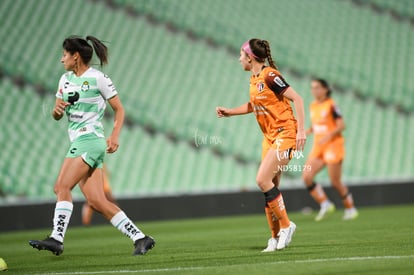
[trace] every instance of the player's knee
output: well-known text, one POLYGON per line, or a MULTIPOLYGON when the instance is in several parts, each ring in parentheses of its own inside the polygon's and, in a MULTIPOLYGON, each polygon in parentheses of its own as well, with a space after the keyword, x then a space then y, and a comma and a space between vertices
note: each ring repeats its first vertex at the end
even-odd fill
POLYGON ((261 184, 262 186, 263 181, 261 177, 259 176, 256 177, 256 182, 259 187, 260 187, 261 184))
POLYGON ((306 186, 311 186, 313 181, 313 177, 314 178, 312 174, 308 172, 304 172, 302 175, 302 179, 306 186))
POLYGON ((54 186, 54 193, 57 195, 62 193, 69 192, 69 193, 71 192, 70 188, 67 187, 59 181, 57 181, 54 186))
POLYGON ((59 189, 55 183, 54 189, 53 190, 56 195, 58 194, 59 190, 59 189))
MULTIPOLYGON (((258 186, 261 190, 265 190, 268 189, 269 181, 269 180, 268 180, 263 177, 259 175, 256 178, 256 182, 258 186)), ((272 181, 270 180, 271 185, 272 183, 272 181)))

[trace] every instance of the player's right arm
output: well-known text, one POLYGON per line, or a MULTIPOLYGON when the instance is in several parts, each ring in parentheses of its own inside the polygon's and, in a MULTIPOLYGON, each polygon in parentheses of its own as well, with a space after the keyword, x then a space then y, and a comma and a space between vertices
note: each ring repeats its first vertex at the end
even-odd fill
POLYGON ((64 101, 60 98, 56 98, 56 100, 54 108, 52 112, 52 115, 55 120, 59 120, 63 117, 65 110, 66 106, 70 105, 70 103, 64 101))
POLYGON ((219 118, 223 117, 227 117, 237 115, 242 115, 247 114, 252 112, 253 110, 252 106, 250 102, 248 102, 238 107, 233 108, 217 107, 216 106, 216 111, 217 115, 219 118))
POLYGON ((63 89, 65 85, 66 80, 67 81, 65 77, 66 74, 65 74, 61 76, 56 94, 56 99, 54 108, 52 112, 52 117, 56 120, 60 120, 63 116, 64 115, 66 106, 70 105, 70 103, 64 101, 63 98, 63 89))

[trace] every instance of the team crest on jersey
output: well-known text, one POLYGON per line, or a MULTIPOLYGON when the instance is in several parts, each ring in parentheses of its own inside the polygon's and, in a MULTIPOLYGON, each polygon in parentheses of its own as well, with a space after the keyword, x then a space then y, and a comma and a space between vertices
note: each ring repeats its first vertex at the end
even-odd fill
POLYGON ((84 81, 81 87, 81 91, 85 92, 89 90, 89 82, 88 81, 84 81))
POLYGON ((264 90, 264 83, 262 82, 260 82, 256 84, 257 91, 260 93, 261 92, 264 90))

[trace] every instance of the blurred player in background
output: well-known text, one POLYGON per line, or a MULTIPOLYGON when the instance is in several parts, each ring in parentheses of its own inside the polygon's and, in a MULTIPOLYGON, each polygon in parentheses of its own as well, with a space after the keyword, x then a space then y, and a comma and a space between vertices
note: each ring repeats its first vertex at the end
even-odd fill
POLYGON ((216 107, 217 117, 226 117, 254 112, 255 116, 264 136, 262 147, 262 161, 258 171, 256 180, 259 187, 264 194, 265 200, 265 212, 272 235, 268 242, 268 246, 262 252, 270 252, 288 247, 297 226, 289 220, 282 195, 279 188, 281 173, 290 160, 296 150, 303 150, 306 139, 304 127, 304 110, 302 97, 283 79, 272 58, 268 40, 251 39, 242 44, 239 60, 244 70, 251 72, 250 83, 250 100, 241 106, 234 108, 216 107), (291 105, 292 100, 295 108, 298 120, 296 121, 291 105), (268 66, 264 63, 268 60, 268 66))
MULTIPOLYGON (((105 163, 103 165, 103 186, 105 195, 108 201, 115 203, 116 203, 114 198, 113 197, 110 185, 109 176, 109 172, 105 163)), ((86 201, 83 206, 82 209, 82 223, 85 225, 90 225, 93 214, 95 211, 90 204, 86 201)))
POLYGON ((68 118, 69 136, 71 143, 54 186, 54 190, 57 196, 57 201, 54 213, 52 234, 44 240, 32 240, 28 242, 31 246, 40 250, 48 250, 57 256, 64 252, 63 242, 73 209, 71 190, 78 184, 87 201, 95 210, 99 212, 117 228, 134 242, 135 249, 132 255, 139 255, 144 254, 155 245, 155 241, 138 229, 135 225, 118 206, 108 200, 105 196, 103 185, 103 173, 102 169, 105 152, 112 153, 117 151, 119 144, 119 136, 124 120, 124 110, 116 89, 109 77, 89 65, 94 51, 98 58, 101 66, 107 63, 108 55, 108 49, 101 41, 90 35, 85 39, 74 35, 65 39, 63 43, 63 54, 61 61, 64 67, 68 72, 62 75, 56 95, 56 102, 52 114, 54 120, 60 120, 66 112, 68 118), (111 135, 105 140, 102 122, 107 101, 114 112, 114 125, 111 135))
POLYGON ((318 221, 322 220, 326 215, 335 211, 335 206, 328 198, 321 185, 314 182, 314 178, 326 165, 331 183, 342 199, 345 209, 343 220, 351 220, 357 218, 358 213, 354 205, 352 195, 349 191, 348 187, 341 182, 342 164, 345 152, 344 143, 344 139, 341 133, 346 128, 342 116, 333 99, 330 97, 331 91, 327 82, 322 79, 316 79, 311 82, 311 91, 315 101, 310 104, 311 128, 307 130, 307 134, 314 133, 314 142, 313 147, 306 164, 310 169, 303 170, 303 179, 311 196, 320 206, 320 211, 314 220, 318 221))

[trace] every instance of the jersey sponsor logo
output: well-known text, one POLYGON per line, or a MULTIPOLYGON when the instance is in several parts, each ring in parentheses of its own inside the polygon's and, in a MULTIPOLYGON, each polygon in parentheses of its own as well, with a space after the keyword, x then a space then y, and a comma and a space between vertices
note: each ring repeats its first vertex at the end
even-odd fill
POLYGON ((286 85, 284 81, 278 76, 276 76, 273 81, 280 87, 286 87, 286 85))
POLYGON ((267 109, 266 108, 266 107, 259 105, 253 105, 253 111, 255 114, 256 115, 267 115, 268 113, 267 109))
POLYGON ((257 91, 259 92, 259 93, 263 91, 265 86, 263 82, 260 82, 256 84, 257 91))
POLYGON ((83 92, 87 92, 89 89, 90 88, 89 83, 88 81, 84 81, 82 85, 81 86, 81 91, 83 92))
POLYGON ((323 124, 314 124, 312 127, 314 133, 317 134, 322 134, 327 132, 328 130, 328 126, 323 124))
MULTIPOLYGON (((81 119, 84 117, 81 115, 75 114, 71 114, 70 117, 72 119, 81 119)), ((81 132, 83 128, 86 128, 84 127, 80 129, 81 132)))
POLYGON ((116 89, 116 88, 114 84, 113 83, 109 83, 111 84, 108 84, 108 86, 111 90, 113 93, 116 89))
POLYGON ((69 92, 68 95, 68 102, 72 105, 76 103, 79 99, 79 97, 80 97, 78 92, 76 91, 74 92, 69 92))

